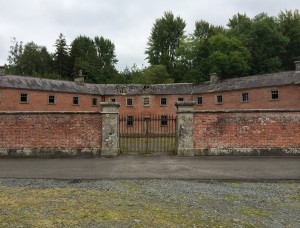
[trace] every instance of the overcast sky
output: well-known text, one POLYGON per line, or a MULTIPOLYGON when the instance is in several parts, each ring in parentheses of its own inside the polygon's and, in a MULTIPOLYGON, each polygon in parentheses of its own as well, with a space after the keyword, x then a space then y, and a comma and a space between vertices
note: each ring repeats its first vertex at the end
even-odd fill
POLYGON ((193 33, 195 21, 204 20, 215 25, 226 25, 231 17, 238 12, 246 13, 250 18, 262 12, 266 12, 271 16, 277 16, 280 11, 297 9, 300 5, 300 0, 0 0, 0 65, 6 64, 12 37, 16 37, 17 40, 26 43, 32 41, 39 45, 46 46, 49 52, 54 52, 54 44, 60 33, 64 34, 69 45, 75 37, 81 35, 85 35, 90 37, 101 36, 111 40, 115 45, 118 62, 117 67, 121 71, 127 66, 131 67, 135 62, 139 67, 147 65, 146 57, 144 53, 146 48, 148 38, 151 32, 152 27, 156 19, 161 18, 166 11, 172 11, 175 16, 179 16, 186 21, 187 25, 185 30, 186 34, 193 33))

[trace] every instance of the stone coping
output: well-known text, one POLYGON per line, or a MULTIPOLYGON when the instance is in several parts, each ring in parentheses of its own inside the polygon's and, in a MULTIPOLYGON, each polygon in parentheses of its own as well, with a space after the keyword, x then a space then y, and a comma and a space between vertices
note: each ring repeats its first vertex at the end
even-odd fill
POLYGON ((98 112, 88 111, 0 111, 0 115, 15 115, 24 114, 22 115, 31 114, 38 114, 36 115, 43 114, 100 114, 103 112, 97 111, 98 112))
POLYGON ((238 113, 236 112, 245 113, 260 113, 277 112, 300 112, 300 109, 246 109, 248 110, 242 109, 234 109, 232 110, 194 110, 193 113, 238 113))

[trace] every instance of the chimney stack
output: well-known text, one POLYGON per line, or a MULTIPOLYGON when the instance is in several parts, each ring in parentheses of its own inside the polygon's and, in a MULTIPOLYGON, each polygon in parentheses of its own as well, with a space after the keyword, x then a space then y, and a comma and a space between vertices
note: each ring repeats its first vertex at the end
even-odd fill
POLYGON ((294 62, 295 64, 295 71, 298 73, 300 73, 300 61, 296 61, 294 62))
POLYGON ((0 76, 4 76, 5 74, 5 66, 0 66, 0 76))
POLYGON ((208 76, 210 76, 210 83, 213 84, 219 81, 220 77, 215 73, 212 73, 208 76))
POLYGON ((79 84, 82 85, 84 85, 84 77, 86 77, 82 74, 82 70, 80 70, 78 75, 76 77, 75 75, 74 81, 79 84))

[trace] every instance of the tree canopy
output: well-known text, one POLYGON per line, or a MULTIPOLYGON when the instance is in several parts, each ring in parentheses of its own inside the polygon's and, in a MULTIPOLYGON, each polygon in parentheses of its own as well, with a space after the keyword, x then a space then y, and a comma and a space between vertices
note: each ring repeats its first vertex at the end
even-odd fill
POLYGON ((54 45, 55 49, 54 53, 49 53, 46 47, 32 42, 24 43, 13 38, 8 58, 7 72, 13 74, 68 80, 72 80, 80 69, 86 77, 86 81, 92 83, 142 83, 146 84, 180 82, 199 82, 207 80, 210 73, 217 73, 223 78, 239 77, 247 75, 261 74, 281 71, 294 70, 294 61, 300 60, 300 15, 298 10, 292 11, 280 11, 277 17, 261 13, 251 18, 245 14, 238 13, 230 18, 226 27, 211 24, 203 20, 196 21, 194 31, 190 34, 185 33, 186 22, 180 16, 176 16, 171 12, 165 12, 163 16, 155 20, 150 34, 145 52, 149 66, 138 68, 134 63, 132 67, 127 67, 123 70, 117 71, 116 66, 118 61, 115 51, 115 46, 112 41, 101 36, 97 36, 93 38, 83 35, 77 36, 69 45, 64 35, 60 33, 54 45))

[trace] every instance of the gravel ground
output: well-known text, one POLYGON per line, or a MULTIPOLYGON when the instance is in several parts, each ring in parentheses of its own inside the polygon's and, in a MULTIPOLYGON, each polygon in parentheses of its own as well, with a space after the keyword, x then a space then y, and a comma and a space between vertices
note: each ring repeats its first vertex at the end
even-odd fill
POLYGON ((300 182, 206 182, 156 179, 150 180, 72 180, 26 179, 0 179, 0 227, 300 227, 299 213, 300 209, 300 182))

